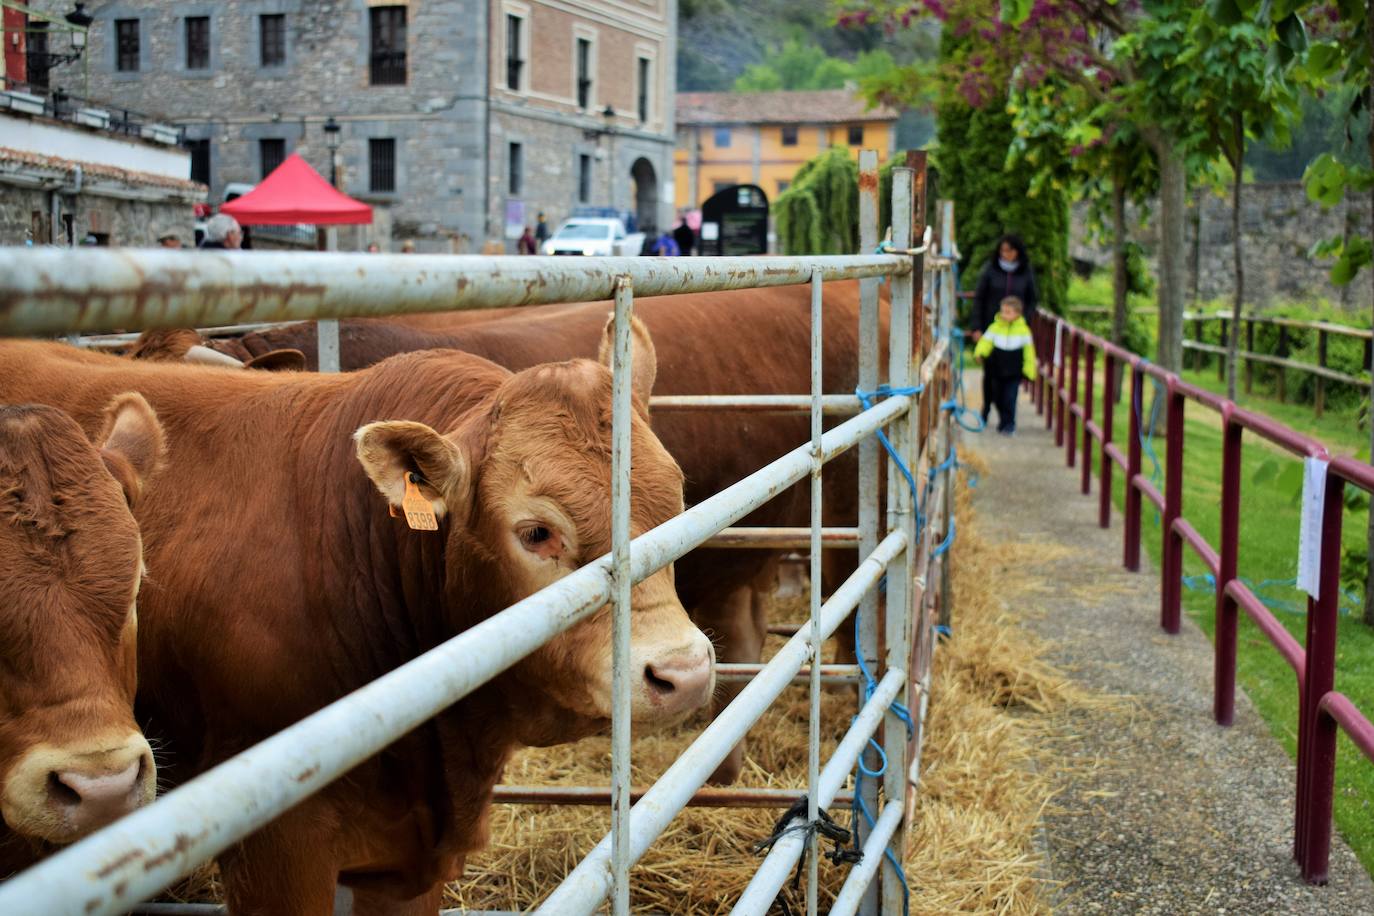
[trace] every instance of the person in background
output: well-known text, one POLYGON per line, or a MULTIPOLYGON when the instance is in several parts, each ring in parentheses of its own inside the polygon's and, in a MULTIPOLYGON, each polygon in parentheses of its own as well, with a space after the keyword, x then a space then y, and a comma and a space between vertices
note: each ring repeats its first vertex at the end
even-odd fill
POLYGON ((650 254, 657 256, 678 256, 681 252, 672 234, 665 230, 655 241, 650 254))
POLYGON ((997 317, 1001 302, 1008 297, 1015 297, 1023 303, 1023 316, 1028 323, 1033 317, 1038 306, 1038 290, 1035 276, 1023 240, 1015 234, 1005 234, 999 239, 997 247, 978 280, 975 290, 970 323, 972 340, 978 341, 982 333, 997 317))
POLYGON ((241 247, 243 239, 242 228, 232 216, 220 213, 207 221, 205 229, 205 236, 200 246, 201 250, 235 250, 241 247))
POLYGON ((381 249, 380 244, 374 241, 369 243, 366 249, 367 253, 380 253, 381 249))
POLYGON ((1023 316, 1024 306, 1019 298, 1011 296, 1002 299, 998 314, 981 335, 974 352, 975 359, 983 366, 983 419, 986 424, 993 406, 997 408, 999 420, 996 431, 1009 436, 1015 433, 1017 403, 1021 379, 1034 380, 1036 373, 1035 351, 1028 325, 1023 316))
POLYGON ((550 232, 546 220, 544 212, 540 211, 537 215, 537 221, 534 233, 534 237, 537 247, 534 253, 538 253, 550 236, 550 232))
POLYGON ((518 238, 517 249, 519 254, 526 255, 533 255, 538 253, 538 243, 529 226, 525 226, 522 235, 518 238))
POLYGON ((401 249, 401 253, 406 254, 412 254, 416 253, 416 247, 414 241, 408 239, 403 242, 401 249))
POLYGON ((672 233, 682 256, 687 256, 691 255, 695 246, 696 237, 694 232, 686 221, 686 216, 684 213, 680 218, 679 223, 672 233))
POLYGON ((158 243, 160 247, 170 249, 181 249, 183 245, 180 237, 172 233, 166 233, 158 237, 158 243))

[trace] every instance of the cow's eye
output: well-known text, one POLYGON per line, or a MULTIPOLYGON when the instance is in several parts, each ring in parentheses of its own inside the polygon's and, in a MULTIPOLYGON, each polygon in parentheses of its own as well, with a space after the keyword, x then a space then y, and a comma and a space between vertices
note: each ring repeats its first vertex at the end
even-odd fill
POLYGON ((522 543, 529 547, 534 547, 549 541, 552 537, 552 533, 548 527, 540 525, 536 525, 521 530, 519 534, 522 543))

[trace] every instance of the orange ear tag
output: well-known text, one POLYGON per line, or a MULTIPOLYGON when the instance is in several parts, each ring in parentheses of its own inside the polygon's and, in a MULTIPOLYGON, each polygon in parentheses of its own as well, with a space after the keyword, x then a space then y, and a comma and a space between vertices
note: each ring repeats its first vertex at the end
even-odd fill
POLYGON ((432 505, 419 491, 416 475, 407 472, 402 506, 408 526, 413 530, 438 531, 437 518, 432 505))

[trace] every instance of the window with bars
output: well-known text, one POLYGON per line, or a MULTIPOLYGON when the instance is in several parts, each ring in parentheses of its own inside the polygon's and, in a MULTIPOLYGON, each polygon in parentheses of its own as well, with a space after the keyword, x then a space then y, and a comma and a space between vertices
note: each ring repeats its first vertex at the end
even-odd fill
POLYGON ((577 38, 576 43, 577 92, 577 103, 580 108, 588 108, 590 104, 592 83, 591 70, 591 43, 589 39, 577 38))
POLYGON ((512 90, 520 91, 525 62, 522 56, 522 48, 521 44, 523 27, 523 17, 509 14, 506 17, 506 87, 512 90))
POLYGON ((116 47, 116 62, 117 70, 123 72, 136 72, 140 70, 140 22, 136 19, 120 19, 115 21, 116 47))
POLYGON ((578 199, 580 203, 589 203, 591 195, 592 175, 592 156, 582 153, 578 158, 578 199))
POLYGON ((185 17, 185 65, 187 70, 204 70, 210 68, 210 17, 206 16, 185 17))
POLYGON ((781 145, 785 147, 789 147, 798 145, 798 128, 795 126, 783 126, 780 131, 781 133, 781 145))
POLYGON ((520 197, 523 190, 523 149, 522 144, 513 142, 508 144, 508 194, 513 197, 520 197))
POLYGON ((644 58, 638 58, 638 118, 641 123, 649 121, 650 103, 651 60, 644 58))
POLYGON ((406 6, 377 6, 369 9, 371 31, 370 80, 372 85, 403 85, 407 82, 406 25, 406 6))
POLYGON ((394 193, 396 189, 396 142, 394 138, 371 138, 369 142, 369 190, 374 193, 394 193))
POLYGON ((211 184, 210 139, 192 139, 184 142, 191 155, 190 174, 190 180, 207 185, 211 184))
POLYGON ((848 144, 851 146, 861 146, 864 141, 864 129, 863 125, 852 125, 848 127, 848 144))
POLYGON ((48 88, 50 67, 48 55, 48 34, 46 22, 31 20, 28 24, 26 48, 27 57, 26 68, 27 80, 30 85, 40 88, 48 88))
POLYGON ((281 138, 259 138, 260 177, 265 178, 283 162, 286 157, 285 140, 281 138))
POLYGON ((278 67, 286 65, 286 14, 263 14, 259 16, 260 60, 260 67, 278 67))

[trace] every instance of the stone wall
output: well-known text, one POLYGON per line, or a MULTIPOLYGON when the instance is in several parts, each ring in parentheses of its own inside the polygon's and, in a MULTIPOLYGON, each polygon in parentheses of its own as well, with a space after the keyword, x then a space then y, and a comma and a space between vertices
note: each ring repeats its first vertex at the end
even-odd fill
MULTIPOLYGON (((169 232, 179 235, 187 248, 194 244, 192 206, 183 200, 133 200, 84 194, 59 194, 61 233, 66 234, 61 215, 72 216, 72 241, 78 245, 89 233, 103 236, 109 245, 144 247, 156 246, 159 236, 169 232)), ((0 182, 0 246, 51 243, 51 199, 53 192, 0 182)))
MULTIPOLYGON (((1245 185, 1242 192, 1241 229, 1245 276, 1245 302, 1260 308, 1286 302, 1310 303, 1323 299, 1348 309, 1368 312, 1374 302, 1367 273, 1347 287, 1335 287, 1328 279, 1331 259, 1315 260, 1307 255, 1315 242, 1340 234, 1348 224, 1350 233, 1370 235, 1368 198, 1328 209, 1309 200, 1300 182, 1280 182, 1245 185)), ((1230 197, 1202 190, 1190 195, 1187 228, 1187 281, 1190 300, 1229 302, 1234 294, 1233 242, 1230 197)), ((1085 207, 1079 203, 1074 210, 1072 256, 1110 269, 1110 253, 1086 242, 1085 207)), ((1152 206, 1149 223, 1136 230, 1136 238, 1145 246, 1153 267, 1157 245, 1157 207, 1152 206)))

